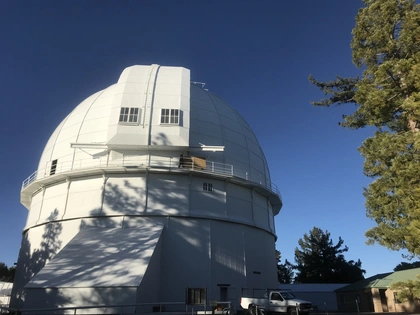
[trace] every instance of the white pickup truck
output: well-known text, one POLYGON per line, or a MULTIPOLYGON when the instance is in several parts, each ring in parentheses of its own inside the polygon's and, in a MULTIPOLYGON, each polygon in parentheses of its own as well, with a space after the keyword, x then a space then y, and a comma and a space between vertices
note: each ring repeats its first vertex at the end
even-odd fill
MULTIPOLYGON (((245 294, 248 295, 252 295, 252 297, 247 297, 245 296, 241 297, 241 307, 244 309, 248 309, 250 314, 256 315, 259 313, 257 310, 262 308, 267 312, 286 313, 290 315, 308 315, 311 310, 312 312, 312 303, 307 301, 296 299, 294 295, 289 291, 279 291, 263 290, 266 292, 261 292, 261 290, 252 290, 252 294, 245 294)), ((243 293, 244 296, 244 290, 243 293)))

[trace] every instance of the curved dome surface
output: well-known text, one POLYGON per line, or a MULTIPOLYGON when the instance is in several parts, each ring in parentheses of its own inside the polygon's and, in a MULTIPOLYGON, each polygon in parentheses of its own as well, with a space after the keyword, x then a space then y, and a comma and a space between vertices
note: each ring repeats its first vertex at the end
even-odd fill
POLYGON ((254 133, 248 123, 244 120, 242 116, 218 96, 192 84, 191 91, 191 119, 190 144, 203 143, 208 143, 225 146, 224 152, 219 156, 216 154, 212 155, 212 159, 222 159, 222 163, 230 164, 234 166, 234 174, 240 177, 249 179, 255 182, 259 182, 270 181, 270 176, 268 166, 262 149, 254 133))
MULTIPOLYGON (((174 128, 165 128, 157 130, 149 129, 149 131, 156 140, 144 146, 130 146, 126 142, 116 147, 122 150, 145 150, 149 151, 161 147, 167 149, 171 147, 188 152, 194 148, 198 148, 203 144, 209 146, 224 146, 224 152, 190 152, 197 156, 202 156, 209 160, 233 166, 233 175, 271 187, 269 171, 264 154, 252 129, 243 117, 218 96, 194 84, 190 84, 189 75, 189 70, 183 68, 167 67, 159 67, 155 76, 153 96, 155 101, 159 96, 164 97, 164 102, 174 98, 171 94, 174 87, 181 86, 182 92, 180 98, 184 105, 183 115, 179 133, 175 132, 172 139, 185 139, 184 143, 174 143, 175 140, 170 141, 169 133, 173 133, 174 128), (181 73, 173 71, 182 69, 181 73)), ((50 172, 53 161, 58 159, 57 171, 71 170, 82 165, 85 157, 84 151, 75 149, 71 144, 86 143, 99 147, 97 153, 99 157, 106 145, 112 149, 113 140, 109 133, 117 123, 120 108, 126 106, 132 106, 132 102, 147 103, 147 89, 151 84, 145 71, 154 66, 132 66, 124 70, 117 84, 111 86, 90 96, 80 103, 61 123, 56 129, 45 146, 38 167, 38 174, 45 175, 50 172), (139 94, 136 100, 129 99, 133 93, 139 94)), ((159 116, 149 124, 159 125, 159 116)), ((116 140, 123 143, 129 137, 125 136, 116 140)), ((160 115, 158 107, 152 115, 160 115)), ((146 115, 146 108, 140 115, 146 115)), ((144 138, 138 138, 140 144, 144 138)), ((151 102, 152 108, 157 106, 151 102)), ((131 144, 136 143, 135 138, 131 144)))

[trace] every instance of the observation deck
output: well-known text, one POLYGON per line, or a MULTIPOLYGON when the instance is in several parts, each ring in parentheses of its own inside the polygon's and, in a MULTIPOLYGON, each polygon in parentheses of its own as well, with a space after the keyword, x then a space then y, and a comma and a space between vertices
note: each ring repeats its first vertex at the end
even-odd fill
POLYGON ((182 162, 178 157, 167 157, 146 156, 133 158, 132 157, 116 160, 100 160, 85 159, 58 163, 51 169, 51 161, 43 168, 36 171, 23 181, 21 191, 21 203, 29 209, 32 195, 36 192, 44 187, 57 182, 88 176, 123 173, 192 173, 198 176, 218 178, 222 178, 236 184, 247 187, 250 187, 262 195, 267 197, 273 206, 274 214, 278 214, 282 206, 282 198, 278 187, 261 174, 258 181, 251 177, 249 173, 243 170, 235 169, 233 165, 216 162, 194 157, 185 157, 182 162))

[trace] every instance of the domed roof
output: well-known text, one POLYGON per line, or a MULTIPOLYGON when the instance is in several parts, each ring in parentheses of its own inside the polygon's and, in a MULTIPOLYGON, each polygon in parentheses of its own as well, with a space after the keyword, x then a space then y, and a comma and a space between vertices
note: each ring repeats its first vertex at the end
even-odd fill
POLYGON ((191 85, 191 118, 190 141, 190 145, 201 143, 225 146, 223 154, 218 155, 218 153, 212 155, 212 159, 222 159, 221 162, 233 165, 235 174, 241 177, 247 178, 256 182, 270 180, 269 169, 262 149, 253 131, 244 118, 220 97, 196 85, 191 85))
POLYGON ((73 144, 90 143, 93 149, 97 145, 97 150, 89 153, 94 158, 100 158, 105 150, 148 152, 159 147, 174 151, 174 157, 191 150, 191 155, 202 156, 209 160, 232 166, 234 175, 253 181, 266 184, 270 182, 269 169, 263 152, 254 133, 243 117, 218 96, 194 84, 190 84, 189 70, 177 67, 164 67, 154 65, 150 66, 135 66, 125 69, 117 83, 86 98, 63 120, 53 133, 47 143, 41 157, 37 172, 48 172, 54 160, 64 169, 70 170, 81 161, 81 154, 86 154, 75 148, 73 144), (131 108, 141 103, 139 124, 135 126, 123 126, 117 122, 123 108, 131 108), (181 112, 179 126, 161 126, 160 114, 165 105, 161 104, 168 104, 168 108, 179 108, 181 112), (209 146, 224 146, 224 152, 193 152, 192 148, 198 148, 203 144, 209 146))

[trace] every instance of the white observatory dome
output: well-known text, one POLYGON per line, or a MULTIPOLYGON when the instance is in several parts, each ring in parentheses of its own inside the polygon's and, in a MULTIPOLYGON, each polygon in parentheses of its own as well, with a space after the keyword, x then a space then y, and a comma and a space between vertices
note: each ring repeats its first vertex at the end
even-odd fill
MULTIPOLYGON (((264 154, 254 133, 251 128, 241 115, 230 106, 222 98, 191 82, 190 93, 189 123, 184 110, 184 129, 189 129, 189 144, 184 142, 186 146, 199 148, 201 144, 208 146, 224 146, 224 151, 213 154, 203 154, 211 157, 211 160, 221 163, 233 165, 233 171, 236 176, 267 185, 271 185, 269 171, 264 154)), ((124 70, 117 84, 111 86, 88 97, 75 108, 60 124, 53 133, 46 145, 40 160, 38 168, 38 176, 50 172, 52 161, 57 160, 57 170, 65 170, 76 167, 84 158, 69 145, 69 143, 106 144, 111 148, 108 129, 117 122, 118 117, 112 109, 117 98, 118 103, 123 93, 133 93, 128 89, 134 86, 127 86, 127 78, 143 83, 144 77, 139 74, 146 66, 133 66, 124 70)), ((168 143, 161 128, 152 135, 156 140, 150 143, 149 148, 157 150, 172 144, 168 143)), ((161 67, 156 84, 162 83, 166 85, 165 75, 173 75, 173 69, 180 68, 161 67)), ((135 140, 131 145, 132 148, 140 148, 143 140, 141 138, 136 144, 135 140)), ((113 143, 115 147, 122 148, 123 139, 118 144, 113 143)), ((177 73, 179 77, 185 76, 190 73, 177 73)), ((144 102, 144 95, 137 98, 144 102)), ((182 135, 182 131, 177 131, 176 136, 182 135)), ((154 93, 159 93, 159 89, 154 93)))
POLYGON ((196 305, 206 308, 209 300, 230 301, 235 308, 239 307, 241 288, 273 288, 277 283, 274 216, 278 214, 283 204, 277 186, 271 183, 266 159, 254 133, 244 119, 221 98, 203 88, 202 84, 191 83, 189 69, 152 65, 128 67, 123 71, 117 83, 85 99, 59 124, 44 148, 37 170, 22 183, 21 201, 29 210, 20 250, 12 296, 11 306, 20 310, 68 307, 87 307, 92 313, 127 308, 133 313, 150 313, 163 305, 174 311, 192 310, 196 305), (98 305, 105 307, 98 311, 98 305))

